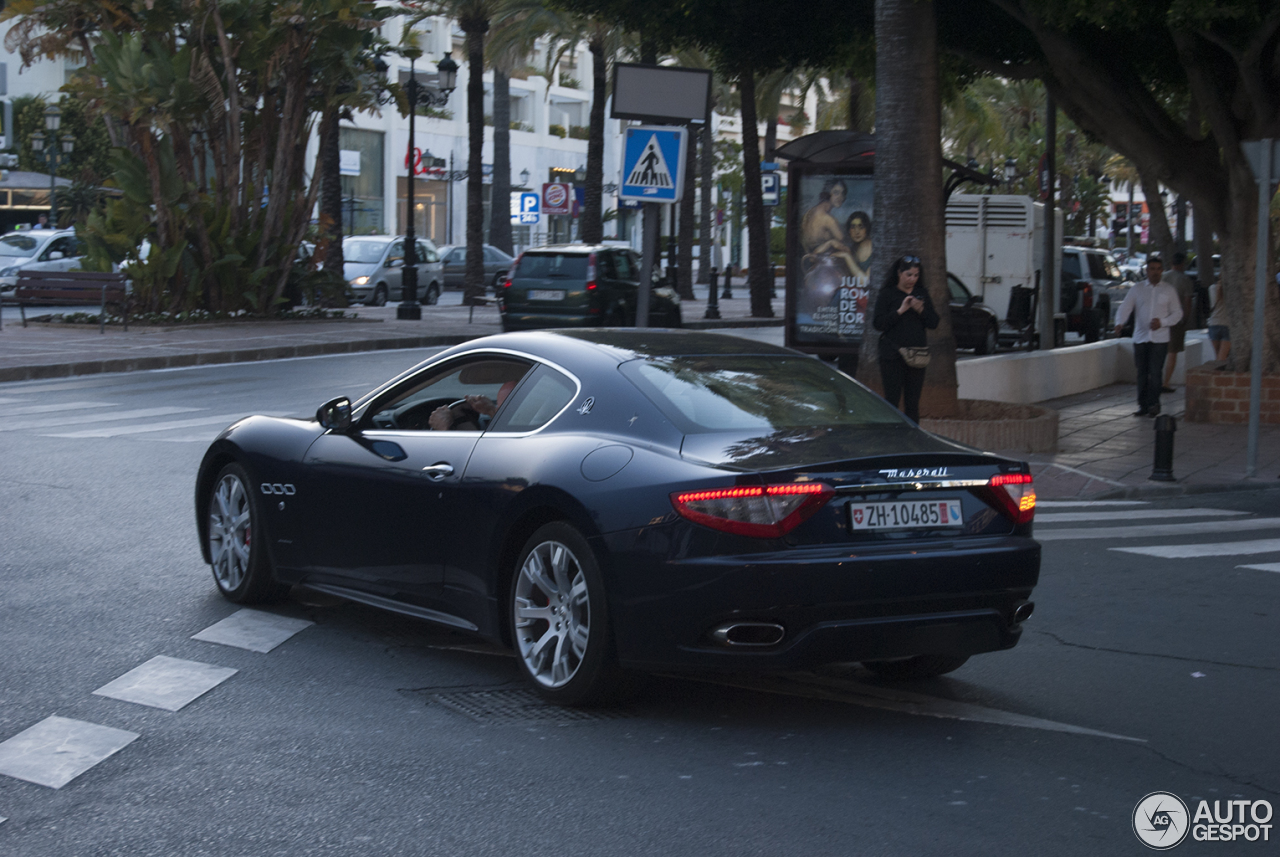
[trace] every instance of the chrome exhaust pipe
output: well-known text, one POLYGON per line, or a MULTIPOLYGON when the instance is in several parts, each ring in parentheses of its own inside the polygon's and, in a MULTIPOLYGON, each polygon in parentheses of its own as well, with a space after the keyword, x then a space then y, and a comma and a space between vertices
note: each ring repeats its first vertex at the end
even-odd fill
POLYGON ((775 645, 785 637, 785 627, 775 623, 751 622, 737 622, 721 626, 713 630, 711 636, 717 642, 723 645, 737 647, 763 647, 775 645))
POLYGON ((1027 601, 1023 601, 1016 606, 1013 613, 1014 624, 1022 623, 1032 615, 1035 606, 1033 602, 1027 601))

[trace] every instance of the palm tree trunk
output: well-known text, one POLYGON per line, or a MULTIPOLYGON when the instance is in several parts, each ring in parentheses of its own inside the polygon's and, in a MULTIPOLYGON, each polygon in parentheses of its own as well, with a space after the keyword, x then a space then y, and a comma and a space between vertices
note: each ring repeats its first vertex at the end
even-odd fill
POLYGON ((484 35, 488 28, 488 19, 465 19, 459 23, 464 28, 469 68, 467 95, 467 111, 469 139, 466 215, 466 251, 463 301, 466 306, 484 296, 485 288, 483 265, 483 209, 482 154, 484 139, 484 122, 483 105, 484 35))
POLYGON ((490 244, 510 254, 513 247, 509 202, 511 190, 510 143, 510 99, 509 78, 502 69, 495 67, 493 71, 493 117, 494 137, 493 160, 493 178, 491 188, 490 244))
POLYGON ((712 265, 712 250, 714 223, 713 218, 714 152, 714 144, 711 117, 704 125, 701 132, 700 155, 699 162, 701 169, 700 221, 701 225, 700 240, 698 284, 707 284, 709 280, 709 272, 712 265))
POLYGON ((848 116, 847 129, 853 131, 870 132, 871 128, 863 126, 862 117, 864 113, 863 102, 867 95, 867 85, 850 70, 846 75, 849 87, 847 104, 848 116))
MULTIPOLYGON (((875 0, 875 18, 877 107, 873 242, 875 250, 871 282, 873 302, 897 257, 917 254, 922 260, 922 276, 941 321, 928 336, 932 359, 926 372, 920 412, 933 417, 953 416, 957 408, 954 339, 951 326, 945 256, 944 207, 941 154, 941 113, 938 76, 937 30, 935 0, 875 0)), ((864 382, 881 389, 877 357, 878 337, 869 324, 863 339, 858 375, 864 382)))
POLYGON ((692 249, 694 233, 695 203, 695 175, 697 168, 697 137, 690 133, 688 137, 688 148, 686 160, 682 195, 679 212, 677 268, 677 291, 682 300, 694 300, 692 273, 692 249))
MULTIPOLYGON (((762 197, 759 140, 755 102, 755 87, 754 72, 748 65, 740 69, 739 78, 742 122, 745 204, 748 234, 748 287, 750 295, 752 317, 774 318, 770 300, 773 284, 773 271, 769 259, 769 236, 762 197)), ((941 176, 941 163, 937 173, 941 176)))
POLYGON ((769 116, 766 122, 766 126, 763 156, 765 161, 772 162, 777 145, 777 131, 778 125, 777 114, 778 106, 774 105, 773 109, 769 110, 769 116))
POLYGON ((342 275, 344 262, 342 246, 343 230, 343 218, 340 167, 339 118, 337 109, 332 107, 323 115, 320 124, 320 144, 322 169, 321 184, 320 217, 322 230, 321 241, 323 248, 323 270, 342 275))
POLYGON ((580 237, 584 244, 597 244, 603 240, 602 199, 605 116, 605 104, 608 94, 607 71, 607 60, 604 47, 604 35, 594 37, 588 42, 592 60, 593 93, 589 122, 589 133, 583 206, 580 215, 580 237))
POLYGON ((1165 259, 1166 269, 1174 247, 1174 239, 1168 224, 1167 212, 1160 194, 1159 183, 1142 175, 1141 182, 1149 213, 1149 233, 1148 248, 1153 246, 1165 259))

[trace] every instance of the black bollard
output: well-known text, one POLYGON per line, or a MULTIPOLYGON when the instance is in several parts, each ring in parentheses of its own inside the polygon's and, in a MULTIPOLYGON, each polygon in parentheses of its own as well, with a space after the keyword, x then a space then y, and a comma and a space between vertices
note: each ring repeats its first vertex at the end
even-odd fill
POLYGON ((711 268, 709 272, 709 296, 707 306, 704 315, 704 319, 720 319, 721 315, 718 306, 717 294, 718 284, 718 273, 715 268, 711 268))
POLYGON ((721 299, 733 299, 733 293, 731 287, 731 281, 733 273, 733 266, 731 264, 726 266, 725 273, 725 277, 723 293, 720 295, 721 299))
POLYGON ((1153 470, 1148 480, 1167 482, 1176 481, 1173 472, 1174 436, 1176 429, 1176 420, 1171 415, 1163 414, 1156 417, 1154 425, 1156 434, 1153 470))

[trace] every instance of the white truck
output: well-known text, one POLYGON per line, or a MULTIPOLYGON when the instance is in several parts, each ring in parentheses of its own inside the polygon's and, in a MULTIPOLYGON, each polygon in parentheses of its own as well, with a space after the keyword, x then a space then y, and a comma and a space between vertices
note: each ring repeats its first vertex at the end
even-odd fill
MULTIPOLYGON (((948 201, 945 214, 947 266, 949 270, 1002 319, 999 337, 1002 345, 1022 341, 1029 344, 1034 339, 1036 296, 1042 277, 1044 249, 1044 205, 1025 196, 953 194, 948 201)), ((1062 212, 1055 210, 1056 224, 1053 270, 1061 271, 1062 212)), ((1056 326, 1061 330, 1072 329, 1070 312, 1060 313, 1060 301, 1054 300, 1055 315, 1061 319, 1056 326)))

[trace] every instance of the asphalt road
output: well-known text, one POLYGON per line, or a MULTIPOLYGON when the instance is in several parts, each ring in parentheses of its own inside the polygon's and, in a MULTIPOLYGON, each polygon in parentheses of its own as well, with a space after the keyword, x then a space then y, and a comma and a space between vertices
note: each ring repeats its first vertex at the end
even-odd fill
MULTIPOLYGON (((708 680, 655 677, 635 700, 613 709, 577 715, 539 705, 521 688, 513 660, 462 635, 357 605, 313 599, 272 607, 273 614, 314 622, 265 654, 191 638, 239 610, 217 595, 195 539, 191 485, 205 445, 225 423, 250 412, 305 414, 333 395, 357 395, 431 352, 394 352, 0 385, 0 743, 55 716, 138 736, 58 789, 0 776, 0 855, 510 855, 1143 854, 1131 817, 1142 796, 1164 789, 1186 800, 1280 800, 1280 684, 1280 572, 1278 493, 1211 494, 1142 505, 1041 507, 1036 525, 1046 550, 1036 610, 1017 649, 978 657, 949 677, 894 686, 850 665, 813 674, 708 680), (92 693, 159 655, 238 671, 176 712, 92 693)), ((1177 854, 1277 853, 1272 842, 1182 842, 1177 854)))

